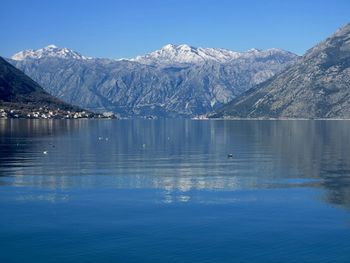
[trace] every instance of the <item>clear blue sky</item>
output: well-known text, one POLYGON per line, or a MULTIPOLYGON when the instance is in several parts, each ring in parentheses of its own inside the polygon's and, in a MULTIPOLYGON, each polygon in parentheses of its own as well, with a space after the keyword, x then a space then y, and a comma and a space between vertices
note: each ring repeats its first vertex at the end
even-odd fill
POLYGON ((18 51, 31 48, 35 49, 51 44, 71 48, 85 55, 110 58, 130 57, 152 51, 168 43, 180 44, 185 43, 195 46, 210 47, 218 47, 241 51, 254 47, 264 49, 274 47, 281 48, 301 54, 333 32, 339 27, 350 21, 350 0, 250 0, 138 0, 21 0, 1 0, 0 30, 1 28, 0 55, 8 57, 18 51))

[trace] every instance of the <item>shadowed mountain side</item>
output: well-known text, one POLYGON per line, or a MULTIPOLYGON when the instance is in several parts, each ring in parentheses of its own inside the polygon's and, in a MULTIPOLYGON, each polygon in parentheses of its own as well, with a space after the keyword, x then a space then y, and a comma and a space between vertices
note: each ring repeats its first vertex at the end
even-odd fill
POLYGON ((52 118, 80 118, 105 117, 98 114, 93 113, 76 106, 73 106, 58 99, 48 93, 36 82, 2 58, 0 56, 0 118, 45 118, 43 119, 52 118))
POLYGON ((16 68, 0 57, 0 101, 2 105, 14 106, 18 106, 21 108, 26 108, 30 109, 34 108, 45 107, 54 109, 59 108, 63 110, 75 110, 73 111, 82 110, 78 107, 70 105, 54 97, 48 93, 38 84, 22 72, 16 68))

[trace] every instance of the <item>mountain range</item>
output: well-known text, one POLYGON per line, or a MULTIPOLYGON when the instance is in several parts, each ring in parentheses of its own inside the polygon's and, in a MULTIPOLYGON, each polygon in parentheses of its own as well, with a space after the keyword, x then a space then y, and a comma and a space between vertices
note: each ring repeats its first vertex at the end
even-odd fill
POLYGON ((350 118, 350 24, 347 24, 325 40, 309 50, 292 65, 273 77, 242 94, 210 117, 247 118, 305 118, 309 119, 318 118, 350 118))
POLYGON ((205 114, 217 109, 242 93, 270 78, 295 62, 298 56, 290 52, 278 49, 272 49, 264 50, 252 49, 245 52, 237 52, 224 49, 212 48, 198 48, 187 45, 173 45, 169 44, 160 49, 145 55, 129 59, 106 59, 86 57, 75 51, 51 45, 41 49, 22 51, 12 56, 8 61, 39 83, 47 92, 67 102, 95 111, 112 111, 123 116, 146 116, 150 115, 172 117, 189 117, 205 114))

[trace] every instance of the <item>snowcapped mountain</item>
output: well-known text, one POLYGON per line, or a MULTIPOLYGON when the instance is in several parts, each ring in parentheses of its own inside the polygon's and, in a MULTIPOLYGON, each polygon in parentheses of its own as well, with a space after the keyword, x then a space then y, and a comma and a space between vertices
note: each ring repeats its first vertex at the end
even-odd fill
POLYGON ((144 116, 153 115, 171 117, 183 116, 188 117, 207 113, 228 102, 255 85, 264 81, 273 76, 295 61, 298 56, 289 52, 277 49, 262 50, 252 49, 245 52, 237 52, 224 49, 210 48, 197 48, 186 45, 167 45, 161 49, 146 55, 124 60, 87 58, 72 50, 50 46, 36 50, 28 50, 17 53, 9 61, 39 83, 50 93, 70 103, 95 111, 111 111, 127 116, 144 116))
POLYGON ((82 56, 81 54, 77 52, 67 48, 60 48, 54 45, 49 45, 45 47, 40 49, 35 50, 31 49, 22 51, 15 54, 10 58, 14 60, 21 61, 27 59, 39 59, 43 58, 52 57, 67 59, 79 59, 83 60, 90 59, 89 57, 82 56))
POLYGON ((135 61, 143 64, 156 65, 165 65, 165 66, 177 64, 195 64, 202 63, 210 61, 213 62, 224 63, 232 61, 238 59, 250 59, 265 58, 272 55, 282 55, 292 57, 296 56, 293 53, 279 49, 273 48, 275 49, 260 50, 255 48, 244 52, 238 52, 225 49, 217 48, 204 48, 200 47, 196 48, 185 44, 179 45, 168 44, 160 49, 145 55, 130 59, 130 61, 135 61))

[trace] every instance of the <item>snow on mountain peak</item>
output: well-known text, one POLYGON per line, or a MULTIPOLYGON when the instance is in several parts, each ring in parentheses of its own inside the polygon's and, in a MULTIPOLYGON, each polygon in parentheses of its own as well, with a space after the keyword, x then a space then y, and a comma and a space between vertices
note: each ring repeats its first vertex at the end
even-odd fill
POLYGON ((244 52, 238 52, 220 48, 211 48, 193 47, 186 44, 177 45, 171 44, 167 44, 160 49, 142 56, 138 56, 129 60, 134 61, 144 64, 161 65, 188 64, 192 64, 201 63, 209 61, 219 62, 222 63, 231 61, 239 58, 246 59, 258 57, 265 57, 274 54, 293 54, 279 49, 273 49, 263 50, 254 48, 244 52))
POLYGON ((89 59, 89 58, 84 56, 77 52, 69 49, 67 48, 60 48, 55 45, 51 44, 43 48, 35 50, 31 49, 21 51, 15 54, 11 57, 14 60, 19 60, 17 61, 28 59, 39 59, 49 57, 53 57, 65 59, 78 59, 82 60, 89 59))
POLYGON ((46 47, 44 48, 49 49, 53 49, 58 48, 56 45, 52 44, 50 45, 49 45, 46 47))
MULTIPOLYGON (((174 44, 167 44, 160 49, 144 55, 129 59, 120 59, 118 60, 134 61, 143 64, 164 66, 168 66, 182 64, 196 64, 210 62, 226 63, 238 59, 247 59, 264 58, 270 56, 278 56, 287 58, 288 59, 298 56, 290 52, 275 48, 264 50, 254 48, 244 52, 238 52, 220 48, 209 48, 195 47, 185 44, 176 45, 174 44)), ((77 52, 70 49, 57 47, 56 45, 51 44, 43 48, 35 50, 31 49, 25 50, 14 54, 11 58, 18 61, 29 59, 56 58, 64 59, 87 60, 92 58, 84 56, 77 52)))
POLYGON ((263 50, 255 48, 252 48, 247 51, 245 52, 252 53, 256 53, 264 51, 263 50))
POLYGON ((165 64, 188 63, 197 63, 204 62, 208 60, 212 60, 221 61, 227 57, 235 56, 236 52, 232 52, 227 50, 213 49, 196 48, 185 44, 177 45, 171 44, 167 44, 160 49, 145 55, 136 57, 130 60, 146 64, 165 64))

